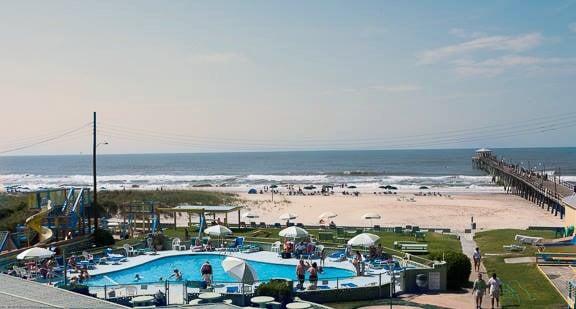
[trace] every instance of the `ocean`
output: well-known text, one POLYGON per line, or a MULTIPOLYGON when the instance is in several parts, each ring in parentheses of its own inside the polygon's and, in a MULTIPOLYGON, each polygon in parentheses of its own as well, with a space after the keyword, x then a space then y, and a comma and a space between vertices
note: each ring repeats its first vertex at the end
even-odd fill
MULTIPOLYGON (((382 185, 392 185, 404 190, 417 190, 421 185, 440 190, 488 191, 498 189, 490 183, 491 178, 472 166, 471 161, 475 149, 443 149, 437 150, 330 151, 266 152, 175 154, 148 154, 98 155, 98 175, 99 187, 106 189, 139 188, 148 189, 189 189, 201 186, 215 186, 245 188, 274 184, 295 184, 302 185, 343 184, 353 185, 361 189, 373 190, 382 185)), ((91 155, 63 155, 59 156, 0 156, 0 184, 4 186, 20 186, 23 190, 50 187, 91 185, 91 155)), ((496 155, 524 166, 558 174, 566 181, 576 181, 576 148, 516 148, 512 149, 493 149, 496 155)))

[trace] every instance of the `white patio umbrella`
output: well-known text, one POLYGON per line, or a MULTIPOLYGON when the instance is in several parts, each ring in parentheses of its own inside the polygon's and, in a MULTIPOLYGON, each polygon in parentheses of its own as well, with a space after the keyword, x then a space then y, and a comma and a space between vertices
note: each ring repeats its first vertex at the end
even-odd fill
POLYGON ((381 216, 379 214, 375 213, 367 213, 362 216, 362 219, 369 220, 370 220, 370 224, 372 227, 372 220, 379 219, 381 219, 381 216))
POLYGON ((287 238, 302 238, 308 236, 308 232, 302 228, 296 226, 292 226, 282 230, 279 232, 279 236, 287 238))
POLYGON ((32 259, 39 259, 52 257, 52 256, 56 253, 47 249, 38 247, 34 247, 26 250, 17 255, 17 259, 19 260, 32 259))
POLYGON ((347 244, 351 246, 359 246, 368 247, 374 245, 380 238, 379 236, 369 233, 363 233, 358 235, 357 235, 348 241, 347 244))
POLYGON ((259 218, 259 215, 252 212, 248 212, 243 215, 244 218, 254 219, 255 218, 259 218))
POLYGON ((334 218, 338 215, 332 212, 325 212, 323 213, 318 217, 321 219, 329 219, 334 218))
POLYGON ((254 269, 250 266, 243 260, 238 258, 232 257, 226 257, 222 262, 222 266, 225 272, 239 281, 239 282, 247 284, 253 284, 257 279, 256 273, 254 269))
POLYGON ((281 220, 289 221, 297 218, 297 215, 290 213, 286 213, 282 214, 279 218, 281 220))
POLYGON ((232 234, 232 231, 228 228, 226 226, 220 225, 213 225, 215 226, 211 226, 204 230, 204 233, 209 235, 212 236, 219 237, 226 236, 232 234))

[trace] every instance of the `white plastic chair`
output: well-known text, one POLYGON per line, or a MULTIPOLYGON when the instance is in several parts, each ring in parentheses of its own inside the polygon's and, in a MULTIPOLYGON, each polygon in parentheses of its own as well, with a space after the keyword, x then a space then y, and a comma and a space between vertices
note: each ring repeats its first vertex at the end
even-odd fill
POLYGON ((181 244, 181 240, 178 238, 174 238, 172 241, 172 249, 175 250, 179 251, 186 250, 186 246, 181 244))
POLYGON ((133 256, 137 254, 137 252, 132 246, 128 244, 124 244, 123 247, 124 248, 126 252, 126 256, 133 256))
POLYGON ((277 241, 273 243, 271 247, 271 252, 281 253, 280 252, 281 242, 279 241, 277 241))
POLYGON ((136 296, 137 294, 137 288, 133 286, 128 286, 125 288, 126 292, 126 296, 130 297, 131 296, 136 296))

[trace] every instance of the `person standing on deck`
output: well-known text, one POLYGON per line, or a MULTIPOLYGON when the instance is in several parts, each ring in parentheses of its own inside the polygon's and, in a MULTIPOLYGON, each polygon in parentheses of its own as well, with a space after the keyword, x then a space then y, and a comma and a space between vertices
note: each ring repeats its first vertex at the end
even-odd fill
POLYGON ((478 247, 476 247, 473 254, 474 270, 474 271, 479 272, 480 272, 481 256, 481 255, 480 251, 478 247))
POLYGON ((303 259, 300 259, 300 260, 296 268, 296 272, 298 280, 298 282, 297 289, 304 289, 304 283, 305 279, 306 267, 303 259))

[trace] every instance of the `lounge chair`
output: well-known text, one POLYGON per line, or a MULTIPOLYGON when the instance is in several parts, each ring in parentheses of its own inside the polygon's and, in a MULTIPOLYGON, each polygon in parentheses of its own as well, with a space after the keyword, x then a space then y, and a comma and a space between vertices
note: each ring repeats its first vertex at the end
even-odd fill
POLYGON ((114 264, 119 264, 120 262, 124 262, 128 260, 127 259, 126 256, 119 254, 114 254, 111 248, 106 248, 105 251, 106 262, 110 261, 111 262, 114 264))
POLYGON ((345 251, 341 250, 334 252, 327 256, 330 261, 337 262, 345 261, 346 259, 345 251))
POLYGON ((350 282, 351 283, 344 283, 340 285, 346 287, 351 288, 355 288, 359 286, 355 284, 350 282))
POLYGON ((180 238, 174 238, 172 241, 172 249, 175 250, 180 251, 184 251, 186 250, 186 246, 182 244, 180 238))
POLYGON ((132 246, 128 244, 124 244, 123 247, 126 253, 126 256, 134 256, 138 253, 137 252, 132 246))
POLYGON ((525 246, 518 245, 514 244, 510 245, 503 245, 503 249, 507 251, 514 252, 523 252, 525 250, 525 246))
POLYGON ((241 250, 242 253, 252 253, 261 251, 261 248, 259 246, 255 245, 251 245, 247 246, 243 246, 243 248, 241 250))
POLYGON ((227 251, 231 251, 234 252, 239 251, 243 249, 244 241, 244 237, 236 237, 234 243, 232 243, 229 247, 228 245, 227 251))

